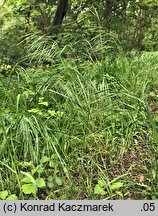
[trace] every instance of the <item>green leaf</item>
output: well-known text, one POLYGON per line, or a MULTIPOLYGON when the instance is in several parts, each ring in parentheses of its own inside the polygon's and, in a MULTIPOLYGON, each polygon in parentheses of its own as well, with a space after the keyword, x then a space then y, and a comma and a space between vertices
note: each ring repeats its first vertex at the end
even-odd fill
POLYGON ((33 184, 24 184, 22 187, 22 192, 25 194, 36 194, 37 189, 36 188, 33 184))
POLYGON ((62 117, 64 114, 64 112, 57 111, 56 114, 58 117, 62 117))
POLYGON ((43 178, 40 178, 36 179, 36 184, 38 188, 41 188, 46 186, 45 180, 43 178))
POLYGON ((18 197, 14 194, 10 194, 12 195, 8 196, 6 200, 18 200, 18 197))
POLYGON ((44 97, 40 97, 39 100, 39 102, 42 102, 44 99, 44 97))
POLYGON ((27 111, 30 113, 37 113, 41 111, 37 108, 33 108, 27 111))
POLYGON ((32 161, 27 162, 25 161, 21 162, 18 164, 23 167, 32 167, 33 165, 32 161))
POLYGON ((56 154, 52 154, 51 157, 51 159, 58 160, 58 156, 56 154))
POLYGON ((58 177, 55 177, 55 181, 58 186, 62 186, 63 185, 63 181, 62 178, 58 177))
POLYGON ((98 185, 99 183, 100 187, 103 187, 101 188, 105 187, 105 183, 101 180, 98 180, 98 185))
POLYGON ((21 182, 26 183, 32 183, 31 179, 28 177, 26 177, 22 179, 21 182))
POLYGON ((4 191, 0 191, 0 199, 5 200, 8 195, 8 191, 6 190, 4 191))
POLYGON ((50 160, 49 165, 50 167, 55 168, 57 164, 58 163, 54 160, 50 160))
POLYGON ((42 163, 45 163, 49 161, 50 159, 46 156, 42 157, 43 158, 39 161, 42 163))
POLYGON ((116 194, 120 196, 122 199, 124 197, 122 192, 118 191, 116 191, 116 194))
POLYGON ((47 106, 48 106, 48 102, 44 101, 42 102, 37 103, 40 105, 47 106))
POLYGON ((49 188, 53 188, 54 187, 54 183, 52 182, 48 182, 47 185, 49 188))
POLYGON ((33 166, 33 162, 32 161, 26 162, 24 160, 24 166, 28 167, 32 167, 33 166))
POLYGON ((22 172, 21 170, 21 173, 28 177, 33 184, 36 185, 35 179, 31 176, 32 175, 26 172, 22 172))
POLYGON ((53 188, 54 186, 54 177, 50 176, 49 175, 47 184, 49 188, 53 188))
POLYGON ((31 174, 34 175, 36 173, 40 173, 44 172, 44 168, 40 165, 37 165, 34 169, 31 170, 31 174))
POLYGON ((158 121, 158 115, 155 115, 154 119, 157 124, 158 121))
POLYGON ((53 176, 49 176, 48 179, 49 182, 53 182, 54 181, 54 177, 53 176))
POLYGON ((122 186, 123 188, 123 183, 121 182, 118 182, 114 183, 114 184, 110 186, 110 189, 114 191, 119 190, 122 186))
POLYGON ((94 194, 99 195, 105 195, 105 193, 104 188, 103 188, 98 184, 97 184, 94 189, 94 194))
POLYGON ((49 110, 47 111, 49 115, 50 113, 51 116, 55 116, 56 113, 55 110, 49 110))

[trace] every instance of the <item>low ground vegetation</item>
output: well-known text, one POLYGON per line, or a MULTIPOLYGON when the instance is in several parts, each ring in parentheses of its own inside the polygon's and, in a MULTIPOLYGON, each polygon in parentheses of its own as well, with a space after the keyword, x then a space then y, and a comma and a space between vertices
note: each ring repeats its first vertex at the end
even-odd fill
POLYGON ((80 62, 62 58, 59 64, 49 66, 24 69, 18 66, 5 78, 1 79, 0 88, 1 115, 0 120, 1 148, 0 199, 12 199, 82 199, 157 199, 157 159, 158 147, 157 124, 158 120, 157 115, 158 73, 157 54, 143 53, 129 58, 121 55, 114 59, 107 56, 100 60, 93 62, 89 60, 80 62))

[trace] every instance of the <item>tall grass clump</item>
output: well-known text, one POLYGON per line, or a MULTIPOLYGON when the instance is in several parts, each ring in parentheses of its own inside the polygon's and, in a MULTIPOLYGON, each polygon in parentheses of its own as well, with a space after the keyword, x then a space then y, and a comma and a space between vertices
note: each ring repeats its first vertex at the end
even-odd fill
MULTIPOLYGON (((102 43, 103 39, 100 35, 100 40, 97 45, 99 54, 96 59, 92 58, 93 53, 87 49, 87 57, 68 55, 67 50, 73 50, 73 43, 66 47, 53 42, 48 49, 46 38, 31 38, 32 42, 29 49, 31 62, 31 67, 23 68, 16 68, 16 72, 9 77, 1 80, 0 85, 1 114, 0 119, 1 130, 0 135, 1 144, 0 161, 2 172, 0 176, 0 191, 7 190, 8 194, 16 194, 16 198, 63 199, 125 199, 129 198, 146 199, 157 197, 157 166, 156 159, 158 151, 157 144, 157 73, 157 56, 150 56, 146 54, 126 56, 122 51, 116 55, 109 54, 109 46, 104 53, 99 52, 106 46, 102 43)), ((92 44, 87 45, 93 49, 92 44)), ((97 42, 98 38, 93 40, 97 42)))

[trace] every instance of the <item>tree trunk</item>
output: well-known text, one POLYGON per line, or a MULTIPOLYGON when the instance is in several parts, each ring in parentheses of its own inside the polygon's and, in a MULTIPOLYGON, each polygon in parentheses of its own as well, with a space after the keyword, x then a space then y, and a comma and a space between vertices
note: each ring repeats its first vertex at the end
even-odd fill
POLYGON ((110 22, 112 10, 112 6, 113 2, 112 4, 111 0, 105 0, 104 3, 104 16, 105 26, 107 30, 108 33, 110 30, 110 22))
POLYGON ((64 18, 66 14, 67 13, 69 0, 58 0, 58 4, 56 12, 53 23, 53 26, 57 26, 61 25, 64 18))

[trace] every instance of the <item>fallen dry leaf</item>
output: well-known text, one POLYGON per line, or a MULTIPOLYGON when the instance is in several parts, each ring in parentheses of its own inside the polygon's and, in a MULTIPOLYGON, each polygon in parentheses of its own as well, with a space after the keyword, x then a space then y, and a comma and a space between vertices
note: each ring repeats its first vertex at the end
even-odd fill
POLYGON ((139 175, 139 179, 138 177, 140 183, 142 183, 144 180, 145 178, 142 174, 140 177, 139 175))

